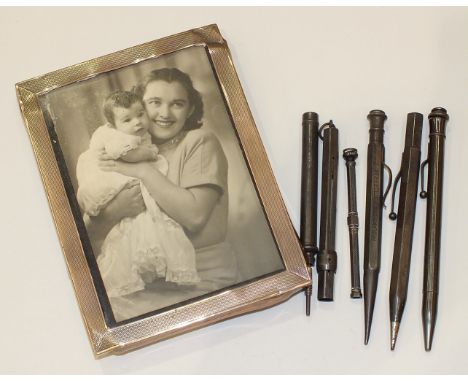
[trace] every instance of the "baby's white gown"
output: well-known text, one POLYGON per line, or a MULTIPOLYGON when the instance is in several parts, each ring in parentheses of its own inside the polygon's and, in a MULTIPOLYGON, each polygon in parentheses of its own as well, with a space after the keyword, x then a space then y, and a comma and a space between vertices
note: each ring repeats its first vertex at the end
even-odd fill
MULTIPOLYGON (((145 288, 145 284, 160 278, 182 285, 190 285, 199 281, 196 266, 195 250, 180 225, 164 213, 155 202, 141 181, 140 187, 146 210, 135 217, 125 218, 111 229, 104 241, 97 262, 108 296, 117 297, 136 292, 145 288)), ((77 194, 78 201, 84 212, 91 216, 97 216, 102 208, 106 206, 128 183, 136 179, 114 172, 105 172, 99 169, 97 163, 99 155, 103 150, 116 160, 129 151, 141 145, 152 145, 149 133, 142 137, 125 134, 107 125, 103 125, 96 130, 91 139, 89 149, 80 155, 77 165, 77 176, 79 187, 77 194)), ((159 154, 154 167, 166 176, 168 168, 167 160, 159 154)))

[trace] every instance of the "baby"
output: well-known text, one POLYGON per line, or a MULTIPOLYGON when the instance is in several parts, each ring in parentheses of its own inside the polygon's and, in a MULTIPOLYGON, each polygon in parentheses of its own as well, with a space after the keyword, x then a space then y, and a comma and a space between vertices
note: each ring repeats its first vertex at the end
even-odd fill
MULTIPOLYGON (((181 226, 161 211, 141 181, 140 184, 141 192, 146 208, 144 212, 132 218, 124 218, 120 223, 113 227, 105 239, 97 258, 99 269, 109 297, 117 297, 136 292, 145 288, 145 284, 153 281, 157 278, 164 277, 166 281, 174 282, 180 285, 192 285, 200 280, 197 273, 194 248, 181 226)), ((132 162, 148 161, 166 176, 168 169, 168 164, 165 158, 158 154, 158 148, 152 144, 148 130, 150 122, 140 98, 135 93, 124 91, 117 91, 107 97, 104 104, 104 114, 108 123, 96 129, 91 138, 89 149, 80 155, 77 166, 77 177, 79 186, 77 194, 78 201, 84 212, 90 216, 97 216, 104 207, 125 187, 136 179, 113 172, 102 172, 98 166, 98 158, 105 153, 109 158, 132 162)))

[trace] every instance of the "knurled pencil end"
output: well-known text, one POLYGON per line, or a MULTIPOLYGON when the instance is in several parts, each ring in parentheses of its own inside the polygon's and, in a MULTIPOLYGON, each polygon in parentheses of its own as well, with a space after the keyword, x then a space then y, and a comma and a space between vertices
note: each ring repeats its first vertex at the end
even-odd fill
POLYGON ((395 348, 395 346, 398 334, 400 324, 401 323, 392 321, 391 324, 391 350, 393 351, 395 348))
POLYGON ((352 288, 350 296, 350 298, 354 299, 358 299, 362 298, 362 293, 360 288, 352 288))

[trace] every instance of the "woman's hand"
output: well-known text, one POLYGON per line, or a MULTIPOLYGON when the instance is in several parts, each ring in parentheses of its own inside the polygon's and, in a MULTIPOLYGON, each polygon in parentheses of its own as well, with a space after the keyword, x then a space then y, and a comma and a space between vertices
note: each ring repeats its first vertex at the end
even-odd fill
POLYGON ((107 219, 116 224, 125 217, 134 217, 142 212, 146 209, 141 192, 138 179, 131 182, 114 197, 105 208, 102 213, 107 219))

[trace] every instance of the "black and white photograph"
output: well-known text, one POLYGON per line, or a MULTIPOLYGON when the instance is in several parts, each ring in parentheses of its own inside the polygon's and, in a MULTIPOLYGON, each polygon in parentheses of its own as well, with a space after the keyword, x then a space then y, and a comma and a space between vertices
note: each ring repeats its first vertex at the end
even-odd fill
POLYGON ((2 263, 0 277, 2 294, 0 373, 24 375, 219 375, 338 375, 467 374, 468 313, 467 198, 468 177, 466 173, 468 54, 468 7, 458 1, 450 6, 403 4, 361 6, 306 6, 290 2, 269 7, 252 2, 245 6, 181 6, 132 2, 129 6, 12 6, 0 8, 2 132, 2 263))
POLYGON ((176 52, 111 71, 49 92, 40 98, 41 105, 71 206, 80 231, 80 237, 108 326, 117 325, 183 304, 222 290, 284 270, 284 265, 261 204, 227 107, 205 48, 194 46, 176 52))

